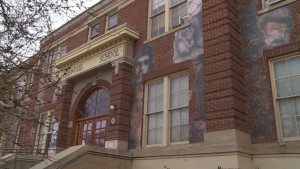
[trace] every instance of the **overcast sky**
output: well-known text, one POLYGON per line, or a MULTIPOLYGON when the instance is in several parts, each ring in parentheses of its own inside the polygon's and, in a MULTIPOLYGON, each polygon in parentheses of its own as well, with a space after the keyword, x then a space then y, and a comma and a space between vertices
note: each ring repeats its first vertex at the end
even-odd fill
MULTIPOLYGON (((64 24, 71 19, 73 18, 69 18, 65 16, 62 16, 54 14, 53 15, 52 17, 54 22, 53 24, 53 28, 54 30, 58 28, 64 24)), ((76 13, 77 13, 74 17, 82 12, 89 7, 90 7, 101 1, 102 0, 82 0, 85 2, 84 5, 85 8, 80 9, 76 8, 76 13)), ((74 5, 74 2, 79 2, 79 0, 71 0, 73 1, 69 1, 71 6, 74 5)))

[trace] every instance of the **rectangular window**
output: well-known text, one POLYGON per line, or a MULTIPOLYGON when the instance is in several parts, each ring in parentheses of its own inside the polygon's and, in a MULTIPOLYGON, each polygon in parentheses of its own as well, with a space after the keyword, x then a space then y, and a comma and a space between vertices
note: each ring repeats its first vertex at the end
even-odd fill
POLYGON ((163 89, 163 80, 162 80, 149 84, 148 85, 147 108, 146 114, 148 123, 147 128, 147 144, 160 144, 162 143, 163 127, 163 98, 164 94, 163 89))
POLYGON ((300 56, 294 56, 296 57, 291 57, 278 60, 271 62, 273 77, 272 81, 274 92, 273 90, 274 96, 274 103, 276 106, 277 113, 276 116, 283 140, 291 140, 300 139, 300 56))
POLYGON ((43 70, 42 70, 44 74, 45 72, 45 75, 48 71, 49 62, 50 58, 50 53, 48 50, 45 54, 43 62, 43 70))
POLYGON ((14 145, 14 150, 19 150, 17 149, 21 148, 22 144, 21 141, 23 134, 24 130, 23 132, 24 128, 24 126, 19 126, 16 134, 16 137, 14 145))
POLYGON ((50 71, 50 73, 49 71, 50 75, 52 75, 56 72, 56 68, 54 66, 54 62, 57 60, 58 56, 58 49, 54 49, 52 53, 52 55, 49 67, 50 71))
POLYGON ((173 142, 188 141, 189 135, 189 111, 188 107, 189 103, 188 90, 188 78, 187 73, 183 75, 170 78, 170 93, 169 97, 170 99, 169 110, 171 114, 170 135, 170 141, 173 142))
POLYGON ((184 73, 176 76, 164 77, 163 79, 152 82, 146 84, 145 111, 145 135, 144 133, 145 141, 145 145, 166 145, 170 143, 174 143, 179 142, 188 141, 189 135, 189 112, 188 81, 188 74, 184 73))
POLYGON ((66 55, 67 51, 67 45, 65 45, 61 47, 61 57, 64 57, 66 55))
POLYGON ((151 37, 154 37, 165 32, 165 0, 152 0, 151 9, 150 21, 151 25, 151 37))
POLYGON ((62 47, 57 47, 50 51, 47 51, 45 54, 44 60, 43 73, 46 74, 42 77, 46 78, 47 82, 50 82, 48 83, 55 81, 59 78, 59 72, 57 68, 56 69, 54 62, 55 64, 56 60, 65 56, 67 52, 67 45, 63 45, 62 47))
POLYGON ((261 4, 262 10, 258 11, 259 14, 262 13, 275 9, 288 4, 297 0, 261 0, 261 4))
POLYGON ((96 24, 92 26, 91 25, 90 32, 90 39, 93 39, 99 35, 100 25, 98 22, 97 24, 96 24))
POLYGON ((41 113, 40 115, 38 128, 36 138, 36 153, 45 154, 47 153, 49 146, 52 132, 51 129, 54 116, 52 111, 47 111, 49 112, 41 113))
POLYGON ((171 28, 169 29, 179 26, 184 23, 187 18, 187 2, 184 0, 171 0, 171 8, 170 6, 171 14, 170 22, 171 28))
POLYGON ((115 13, 113 14, 108 17, 107 24, 107 28, 108 30, 114 28, 116 26, 117 26, 118 17, 118 13, 115 13))
POLYGON ((16 92, 16 98, 20 99, 21 98, 25 100, 23 101, 28 101, 30 99, 29 96, 29 95, 31 91, 33 81, 33 77, 34 75, 27 72, 23 72, 23 74, 16 78, 18 78, 14 87, 16 92))
POLYGON ((159 35, 162 34, 167 31, 178 26, 183 25, 186 20, 187 16, 187 0, 150 0, 150 11, 149 16, 150 16, 149 20, 150 28, 150 36, 151 38, 159 35))
POLYGON ((0 135, 0 149, 4 144, 5 146, 6 137, 6 133, 5 132, 1 132, 0 135))

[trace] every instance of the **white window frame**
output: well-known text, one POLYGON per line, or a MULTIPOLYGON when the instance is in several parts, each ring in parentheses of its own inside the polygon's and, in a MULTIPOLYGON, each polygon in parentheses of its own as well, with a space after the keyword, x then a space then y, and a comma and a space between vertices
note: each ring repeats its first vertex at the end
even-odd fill
POLYGON ((19 148, 20 143, 21 145, 20 139, 20 135, 21 137, 24 130, 24 127, 26 126, 20 125, 18 128, 16 135, 15 143, 14 147, 14 151, 15 149, 17 151, 19 148))
MULTIPOLYGON (((187 71, 183 71, 185 72, 181 72, 162 77, 154 80, 149 81, 145 83, 144 103, 143 124, 143 136, 142 134, 143 139, 142 143, 143 147, 148 147, 165 146, 170 145, 185 144, 189 143, 189 136, 187 141, 173 142, 171 142, 170 134, 170 127, 171 123, 170 118, 171 114, 170 101, 170 79, 174 77, 180 76, 186 74, 189 80, 189 75, 187 71), (163 130, 162 139, 163 139, 161 144, 147 144, 147 143, 148 137, 147 139, 148 131, 147 133, 148 128, 147 105, 148 89, 148 85, 163 80, 163 130)), ((185 106, 189 109, 189 105, 185 106)), ((188 91, 189 89, 189 82, 188 83, 188 91)))
POLYGON ((91 24, 91 26, 89 28, 89 36, 88 34, 89 38, 87 39, 92 40, 99 36, 100 34, 100 26, 101 26, 99 22, 91 24), (98 31, 97 34, 93 35, 92 36, 92 31, 93 29, 97 24, 99 28, 98 27, 98 31))
MULTIPOLYGON (((187 6, 187 0, 183 0, 177 4, 172 6, 171 4, 171 0, 164 0, 165 2, 165 8, 164 12, 159 12, 156 14, 152 16, 152 4, 153 0, 149 0, 148 17, 148 39, 158 38, 167 34, 172 30, 178 28, 178 27, 171 28, 171 17, 172 19, 171 13, 172 9, 173 9, 178 6, 182 4, 186 3, 187 6), (162 13, 166 14, 165 15, 165 29, 163 33, 157 35, 152 37, 151 33, 152 31, 152 18, 161 14, 162 13)), ((182 17, 185 21, 182 26, 186 26, 187 20, 187 15, 182 17)), ((180 29, 180 26, 179 27, 180 29)))
POLYGON ((15 96, 16 98, 20 98, 23 97, 25 102, 30 100, 29 93, 31 92, 31 88, 33 84, 34 76, 35 75, 29 72, 21 72, 21 73, 16 76, 19 76, 17 80, 16 81, 16 85, 14 85, 15 90, 16 94, 15 96))
POLYGON ((6 138, 7 134, 3 131, 1 134, 0 141, 0 148, 4 145, 5 145, 6 138))
MULTIPOLYGON (((298 137, 289 137, 285 138, 283 135, 283 131, 281 121, 279 104, 279 100, 285 99, 288 98, 293 98, 300 97, 300 94, 298 95, 282 97, 278 98, 277 95, 277 93, 275 81, 275 77, 274 62, 282 60, 286 60, 295 57, 300 57, 300 53, 296 53, 289 55, 274 59, 272 59, 269 61, 270 73, 272 89, 273 103, 275 116, 277 132, 277 137, 279 142, 289 141, 293 141, 300 140, 300 133, 298 137)), ((297 116, 295 116, 295 117, 297 121, 297 116)), ((300 128, 298 129, 299 131, 300 129, 300 128)))
POLYGON ((52 49, 51 50, 45 51, 45 55, 44 58, 48 55, 47 63, 44 63, 43 68, 43 72, 48 75, 46 81, 47 83, 51 83, 57 81, 59 78, 59 68, 58 70, 55 66, 55 62, 59 59, 67 55, 68 49, 67 50, 68 46, 67 43, 63 43, 52 49), (65 48, 65 50, 63 53, 62 49, 65 48))
POLYGON ((267 1, 268 0, 261 0, 261 4, 262 8, 259 12, 258 10, 258 14, 261 14, 269 11, 280 7, 288 4, 292 2, 294 2, 297 0, 281 0, 277 2, 272 4, 268 4, 267 1))
POLYGON ((110 30, 116 27, 118 23, 118 19, 119 15, 118 17, 118 12, 115 12, 109 15, 108 16, 106 20, 106 26, 107 24, 106 30, 110 30), (115 24, 111 25, 109 25, 109 22, 111 18, 112 17, 116 15, 117 16, 117 20, 115 24))
POLYGON ((60 55, 59 53, 59 58, 63 58, 65 55, 66 57, 66 55, 68 51, 68 45, 66 44, 64 44, 59 47, 60 55))
MULTIPOLYGON (((49 138, 48 137, 52 138, 50 134, 52 133, 51 129, 53 121, 54 115, 54 110, 49 110, 51 111, 45 111, 47 112, 40 113, 39 117, 39 121, 37 130, 35 139, 34 154, 44 154, 46 153, 47 145, 48 144, 50 144, 50 142, 48 143, 47 142, 49 138), (45 129, 45 133, 41 133, 41 130, 44 125, 45 129), (42 119, 45 114, 46 116, 46 118, 44 122, 42 120, 44 119, 42 119), (41 134, 42 136, 43 141, 40 145, 41 134), (39 148, 40 146, 41 145, 41 148, 39 148)), ((49 145, 48 146, 49 149, 49 145)))

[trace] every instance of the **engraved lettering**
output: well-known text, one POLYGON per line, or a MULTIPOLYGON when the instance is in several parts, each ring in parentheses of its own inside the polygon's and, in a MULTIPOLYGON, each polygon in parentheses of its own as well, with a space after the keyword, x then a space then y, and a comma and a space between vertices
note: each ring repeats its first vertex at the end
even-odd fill
POLYGON ((66 77, 67 77, 75 73, 77 73, 81 71, 82 71, 83 67, 83 64, 81 63, 82 64, 78 64, 73 66, 69 69, 67 70, 66 77))
POLYGON ((113 49, 112 49, 101 54, 100 55, 99 57, 100 61, 99 60, 100 64, 102 62, 108 61, 114 58, 115 57, 121 56, 119 55, 122 54, 122 47, 118 47, 113 49))

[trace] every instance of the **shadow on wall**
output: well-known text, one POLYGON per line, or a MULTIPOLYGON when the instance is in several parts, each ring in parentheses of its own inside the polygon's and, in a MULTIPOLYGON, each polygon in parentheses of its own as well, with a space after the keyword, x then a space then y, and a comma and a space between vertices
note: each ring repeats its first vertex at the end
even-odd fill
MULTIPOLYGON (((173 44, 174 52, 173 59, 173 63, 179 63, 186 60, 192 60, 193 68, 195 75, 195 79, 189 93, 190 99, 196 99, 196 110, 197 116, 191 120, 189 136, 191 141, 201 141, 205 140, 203 136, 206 129, 205 120, 204 85, 204 66, 203 43, 202 18, 202 0, 187 0, 187 18, 190 22, 190 26, 180 30, 175 33, 175 38, 173 44)), ((142 109, 143 105, 143 90, 142 75, 152 70, 154 66, 152 50, 151 46, 147 45, 139 51, 135 58, 133 69, 133 86, 134 90, 133 95, 133 102, 130 123, 129 144, 129 148, 140 148, 143 111, 142 109)))
POLYGON ((137 54, 134 59, 133 72, 132 86, 134 90, 133 93, 132 97, 131 114, 130 121, 129 142, 129 148, 136 148, 140 147, 142 125, 143 111, 143 86, 142 75, 154 69, 154 65, 152 47, 149 45, 145 45, 137 54))
POLYGON ((190 25, 190 26, 184 29, 180 30, 175 33, 175 38, 173 44, 174 51, 173 62, 175 63, 179 63, 183 61, 191 59, 192 60, 193 68, 195 75, 195 79, 192 87, 190 91, 190 99, 195 99, 196 103, 196 110, 197 116, 193 119, 189 121, 193 123, 191 123, 189 136, 191 141, 204 141, 204 133, 206 129, 205 120, 204 86, 204 70, 203 39, 202 16, 202 0, 187 0, 187 15, 190 25))
POLYGON ((292 17, 291 12, 288 6, 282 7, 271 11, 262 15, 257 15, 257 0, 252 0, 250 4, 247 7, 241 8, 242 20, 242 35, 246 41, 246 45, 243 50, 244 50, 246 66, 245 76, 247 84, 247 111, 252 122, 250 125, 250 129, 251 137, 253 141, 272 139, 272 133, 276 133, 275 124, 275 118, 272 109, 271 103, 268 99, 269 93, 271 93, 271 87, 268 79, 269 75, 264 67, 263 51, 266 49, 271 49, 275 47, 289 43, 290 39, 292 24, 292 17))

